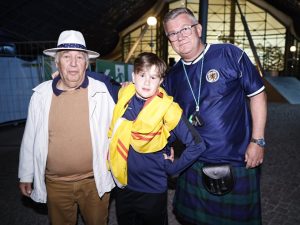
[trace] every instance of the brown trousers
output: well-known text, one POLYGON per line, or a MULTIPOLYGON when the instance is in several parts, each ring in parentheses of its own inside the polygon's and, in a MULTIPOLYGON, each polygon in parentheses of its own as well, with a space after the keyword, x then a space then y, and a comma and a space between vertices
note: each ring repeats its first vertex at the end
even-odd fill
POLYGON ((48 214, 52 225, 75 225, 77 221, 77 217, 78 207, 86 225, 107 225, 109 200, 110 194, 108 193, 104 194, 101 199, 98 194, 94 178, 88 178, 75 182, 53 181, 46 179, 47 197, 48 214))

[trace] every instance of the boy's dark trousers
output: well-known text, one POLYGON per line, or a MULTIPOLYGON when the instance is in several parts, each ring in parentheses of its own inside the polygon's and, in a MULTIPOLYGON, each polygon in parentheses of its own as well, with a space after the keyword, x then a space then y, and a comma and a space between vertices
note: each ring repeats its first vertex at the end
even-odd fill
POLYGON ((133 191, 126 188, 124 189, 116 188, 116 208, 118 223, 120 225, 168 225, 167 212, 167 191, 163 193, 146 193, 133 191))

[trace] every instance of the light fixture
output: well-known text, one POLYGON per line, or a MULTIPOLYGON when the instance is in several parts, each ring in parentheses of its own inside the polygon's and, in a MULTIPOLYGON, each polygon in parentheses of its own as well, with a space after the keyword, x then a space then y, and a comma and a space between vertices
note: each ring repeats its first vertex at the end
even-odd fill
POLYGON ((157 24, 157 20, 156 17, 150 16, 149 18, 148 16, 147 23, 149 26, 155 26, 157 24))
POLYGON ((296 45, 295 47, 294 45, 290 47, 290 52, 296 52, 296 45))
POLYGON ((147 23, 150 27, 151 37, 149 45, 151 49, 151 53, 152 52, 154 45, 153 39, 153 35, 152 26, 155 26, 157 24, 157 20, 156 17, 150 16, 149 18, 148 16, 147 23))

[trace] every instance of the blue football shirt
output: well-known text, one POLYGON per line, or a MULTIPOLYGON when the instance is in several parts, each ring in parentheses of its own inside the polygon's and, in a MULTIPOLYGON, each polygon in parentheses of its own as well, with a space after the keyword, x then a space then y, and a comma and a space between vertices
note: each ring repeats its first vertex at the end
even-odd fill
POLYGON ((263 81, 255 67, 243 50, 231 44, 208 44, 203 53, 193 63, 186 63, 182 60, 172 67, 164 81, 163 86, 166 90, 182 108, 187 119, 196 109, 196 104, 199 98, 200 114, 204 122, 204 126, 196 128, 205 142, 207 149, 199 158, 201 161, 214 163, 229 162, 233 165, 240 166, 245 165, 244 160, 245 152, 251 137, 251 117, 248 98, 262 92, 264 89, 263 81))

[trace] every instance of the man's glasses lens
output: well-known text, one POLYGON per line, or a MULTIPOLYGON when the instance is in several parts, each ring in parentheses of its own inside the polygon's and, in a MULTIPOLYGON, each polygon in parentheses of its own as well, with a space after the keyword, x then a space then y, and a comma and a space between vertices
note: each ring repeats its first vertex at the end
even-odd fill
POLYGON ((178 37, 178 35, 179 33, 185 37, 187 37, 191 35, 192 33, 192 27, 196 26, 198 24, 192 24, 194 25, 187 26, 176 32, 170 33, 167 35, 170 41, 175 42, 173 41, 177 41, 178 37))

